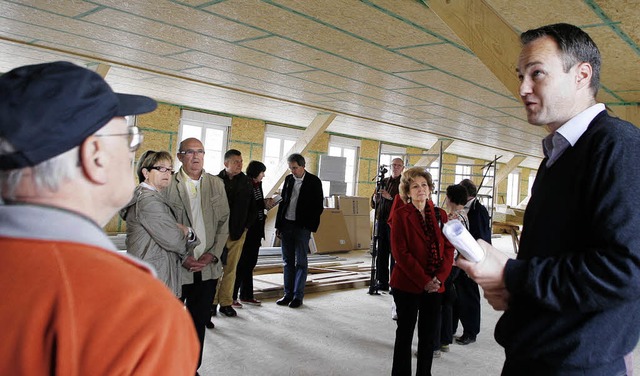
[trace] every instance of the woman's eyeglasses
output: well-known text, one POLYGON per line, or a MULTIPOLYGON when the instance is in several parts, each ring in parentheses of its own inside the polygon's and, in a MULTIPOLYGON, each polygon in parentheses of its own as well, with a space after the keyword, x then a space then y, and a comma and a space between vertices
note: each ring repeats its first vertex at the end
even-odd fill
POLYGON ((169 167, 159 166, 153 166, 148 168, 150 170, 156 170, 162 173, 171 172, 173 172, 173 168, 169 167))

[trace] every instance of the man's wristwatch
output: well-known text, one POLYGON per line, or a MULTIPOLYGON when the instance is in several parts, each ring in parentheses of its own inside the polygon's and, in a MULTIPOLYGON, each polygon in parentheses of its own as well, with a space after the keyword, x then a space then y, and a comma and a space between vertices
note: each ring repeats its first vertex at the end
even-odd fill
POLYGON ((195 240, 195 234, 192 228, 190 226, 188 229, 188 236, 187 240, 191 242, 195 240))

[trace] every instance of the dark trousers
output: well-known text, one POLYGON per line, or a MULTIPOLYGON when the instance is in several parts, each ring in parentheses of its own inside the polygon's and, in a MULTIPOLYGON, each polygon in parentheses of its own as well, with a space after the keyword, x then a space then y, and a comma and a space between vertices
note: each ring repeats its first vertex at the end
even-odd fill
POLYGON ((457 299, 454 304, 453 315, 453 325, 452 330, 454 333, 457 331, 458 319, 463 327, 463 336, 474 338, 480 333, 480 294, 478 285, 470 278, 464 272, 460 272, 454 282, 456 289, 457 299))
POLYGON ((233 294, 233 300, 237 300, 239 292, 241 300, 250 300, 254 298, 253 291, 253 271, 257 263, 260 248, 262 239, 262 234, 264 230, 264 221, 257 221, 248 229, 240 258, 237 265, 235 282, 233 294))
POLYGON ((438 316, 438 321, 439 325, 437 327, 433 350, 439 350, 444 345, 452 344, 453 340, 453 331, 452 314, 453 310, 451 305, 447 304, 441 304, 441 310, 438 316))
POLYGON ((205 326, 211 317, 211 310, 218 280, 214 279, 203 281, 201 272, 194 272, 194 283, 190 284, 182 285, 182 295, 181 300, 183 301, 192 318, 200 343, 200 355, 198 363, 198 368, 201 363, 205 332, 205 326))
POLYGON ((308 271, 308 263, 309 243, 311 232, 307 229, 291 221, 285 220, 280 230, 281 238, 281 245, 283 261, 284 296, 288 298, 303 300, 304 296, 304 292, 308 271))
POLYGON ((405 292, 394 288, 393 297, 396 305, 397 319, 397 326, 393 358, 392 375, 411 376, 411 367, 412 353, 411 349, 416 320, 418 324, 418 355, 416 375, 431 375, 431 369, 433 357, 433 348, 437 329, 439 325, 438 316, 441 308, 442 294, 424 292, 417 294, 405 292))
POLYGON ((385 222, 378 222, 378 241, 377 246, 376 269, 376 279, 380 287, 389 287, 389 277, 393 269, 395 263, 392 254, 391 256, 390 237, 390 226, 385 222))

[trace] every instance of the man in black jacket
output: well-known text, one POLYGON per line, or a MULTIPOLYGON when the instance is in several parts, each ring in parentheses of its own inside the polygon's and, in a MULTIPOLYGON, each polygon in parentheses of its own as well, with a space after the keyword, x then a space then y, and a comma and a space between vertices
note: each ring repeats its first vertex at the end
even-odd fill
POLYGON ((496 326, 495 338, 505 349, 504 375, 625 375, 632 371, 624 359, 637 345, 640 333, 640 212, 632 200, 640 183, 640 130, 628 122, 609 116, 604 105, 595 100, 599 85, 600 53, 592 39, 576 26, 556 24, 525 32, 521 36, 523 47, 517 66, 520 83, 520 94, 525 105, 528 121, 535 125, 547 125, 551 132, 543 141, 545 158, 540 165, 525 214, 519 252, 516 259, 511 259, 486 243, 479 241, 487 256, 476 265, 460 258, 458 265, 480 284, 489 303, 497 310, 506 310, 496 326))
POLYGON ((256 219, 248 215, 255 212, 252 185, 250 179, 242 172, 243 162, 241 152, 235 149, 229 149, 224 156, 224 169, 217 175, 223 180, 230 210, 229 229, 229 237, 226 243, 226 260, 223 258, 223 272, 214 301, 214 312, 216 304, 220 304, 220 312, 226 316, 233 317, 238 315, 233 306, 242 307, 238 302, 234 302, 232 298, 236 275, 236 267, 242 252, 247 230, 256 219))
POLYGON ((282 194, 283 199, 279 206, 276 221, 277 235, 281 238, 282 252, 284 264, 284 296, 275 303, 279 305, 288 305, 292 308, 297 308, 302 305, 308 268, 307 257, 311 232, 316 232, 320 222, 320 217, 323 210, 323 202, 324 198, 321 181, 318 177, 305 170, 305 158, 299 154, 291 154, 287 160, 291 174, 285 178, 282 194))
POLYGON ((395 262, 391 253, 390 234, 390 227, 388 223, 389 216, 395 197, 399 192, 400 179, 404 168, 404 161, 400 158, 394 158, 391 163, 391 176, 385 178, 381 181, 380 190, 373 193, 371 200, 371 208, 374 209, 378 205, 376 222, 378 239, 376 261, 376 273, 377 289, 385 291, 389 291, 389 277, 393 269, 395 262))

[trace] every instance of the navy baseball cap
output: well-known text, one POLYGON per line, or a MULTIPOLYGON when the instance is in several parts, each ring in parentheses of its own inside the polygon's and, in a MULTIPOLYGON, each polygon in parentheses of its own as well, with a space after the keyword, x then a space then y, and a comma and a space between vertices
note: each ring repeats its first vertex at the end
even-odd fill
POLYGON ((14 151, 0 156, 0 171, 34 166, 76 147, 115 117, 140 114, 153 111, 157 106, 156 100, 143 96, 115 93, 102 77, 93 71, 68 62, 59 61, 48 63, 18 67, 0 76, 0 137, 8 141, 14 151))

